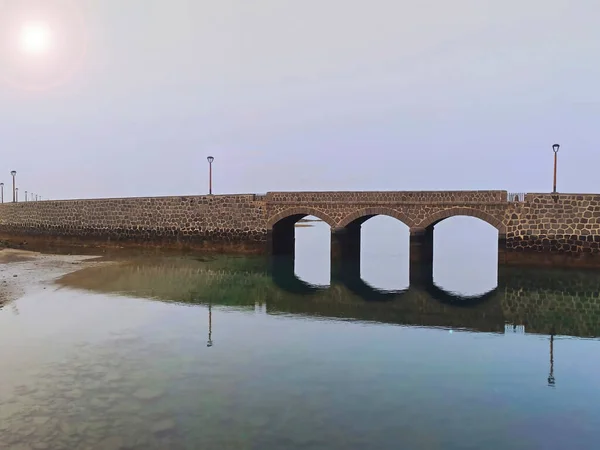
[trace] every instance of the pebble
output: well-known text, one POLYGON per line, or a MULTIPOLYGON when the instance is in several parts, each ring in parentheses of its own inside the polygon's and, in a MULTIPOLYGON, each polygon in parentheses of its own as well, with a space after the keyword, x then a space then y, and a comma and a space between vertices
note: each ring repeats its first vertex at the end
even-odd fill
POLYGON ((117 436, 113 436, 105 439, 95 446, 93 450, 119 450, 124 448, 124 442, 122 438, 117 436))
POLYGON ((33 424, 36 425, 40 426, 46 424, 50 419, 50 417, 44 416, 37 416, 32 419, 33 424))
POLYGON ((81 398, 82 394, 83 394, 81 390, 79 389, 75 389, 65 393, 65 397, 72 399, 76 399, 81 398))
POLYGON ((165 393, 162 390, 154 388, 142 388, 134 392, 133 396, 140 400, 154 400, 159 398, 165 393))
POLYGON ((162 433, 173 430, 175 427, 175 422, 171 419, 164 419, 155 423, 152 428, 152 432, 156 434, 162 433))
POLYGON ((121 380, 122 378, 121 374, 120 374, 116 372, 110 372, 106 375, 105 380, 107 382, 115 382, 121 380))
POLYGON ((74 430, 73 429, 68 423, 64 422, 61 421, 59 424, 59 428, 64 434, 68 435, 72 434, 74 430))

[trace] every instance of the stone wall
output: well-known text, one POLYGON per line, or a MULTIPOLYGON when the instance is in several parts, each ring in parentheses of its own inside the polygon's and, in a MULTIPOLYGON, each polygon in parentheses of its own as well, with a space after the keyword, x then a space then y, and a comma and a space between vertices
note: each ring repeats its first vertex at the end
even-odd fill
POLYGON ((486 221, 499 230, 499 263, 600 266, 600 194, 526 194, 524 201, 508 201, 507 191, 489 191, 343 192, 271 192, 264 195, 227 195, 78 200, 8 203, 0 205, 0 239, 19 239, 29 241, 70 240, 76 243, 85 241, 106 244, 154 244, 221 251, 268 252, 276 239, 290 241, 282 247, 286 251, 293 247, 294 221, 305 215, 315 215, 332 227, 332 250, 351 240, 352 248, 360 248, 360 225, 373 215, 387 215, 398 219, 411 229, 411 261, 431 259, 432 251, 433 225, 451 216, 471 216, 486 221))
POLYGON ((526 194, 524 202, 509 202, 504 221, 506 225, 506 263, 524 263, 533 262, 563 265, 576 258, 578 265, 598 266, 600 257, 600 194, 526 194))
POLYGON ((271 229, 279 220, 292 215, 302 214, 313 215, 323 220, 333 228, 345 227, 352 222, 363 217, 381 214, 396 218, 411 228, 424 228, 447 217, 462 215, 477 217, 495 226, 503 233, 503 225, 507 204, 507 191, 413 191, 379 192, 372 192, 271 192, 266 195, 267 228, 271 229))
POLYGON ((27 242, 59 240, 69 244, 135 245, 158 244, 168 247, 186 247, 210 250, 264 252, 266 235, 264 224, 265 204, 260 197, 252 195, 214 195, 210 196, 193 196, 142 198, 99 199, 6 203, 0 205, 0 235, 13 241, 27 242))

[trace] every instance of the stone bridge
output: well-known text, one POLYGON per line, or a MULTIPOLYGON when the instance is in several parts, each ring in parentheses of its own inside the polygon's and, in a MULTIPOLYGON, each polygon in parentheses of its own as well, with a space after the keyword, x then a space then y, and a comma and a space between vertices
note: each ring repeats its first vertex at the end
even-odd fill
POLYGON ((272 192, 262 195, 246 194, 38 201, 0 204, 0 240, 5 240, 11 245, 44 246, 52 243, 97 246, 155 246, 224 252, 267 253, 278 255, 294 255, 294 223, 309 214, 321 219, 331 227, 332 259, 357 259, 360 253, 360 228, 365 221, 376 215, 388 215, 404 223, 410 231, 410 262, 431 264, 433 257, 433 230, 437 223, 452 216, 469 216, 481 219, 498 230, 499 263, 518 264, 600 267, 600 194, 510 194, 503 190, 483 191, 272 192))
POLYGON ((411 261, 431 262, 433 257, 433 230, 436 224, 447 218, 455 216, 469 216, 479 218, 497 229, 499 234, 499 248, 503 248, 506 237, 509 205, 506 191, 433 191, 429 192, 313 192, 291 193, 269 193, 266 197, 266 226, 271 250, 274 255, 292 255, 294 251, 294 223, 308 215, 315 216, 330 225, 332 232, 332 257, 346 260, 359 257, 360 250, 360 226, 368 219, 377 215, 384 215, 398 219, 409 228, 411 241, 410 256, 411 261))

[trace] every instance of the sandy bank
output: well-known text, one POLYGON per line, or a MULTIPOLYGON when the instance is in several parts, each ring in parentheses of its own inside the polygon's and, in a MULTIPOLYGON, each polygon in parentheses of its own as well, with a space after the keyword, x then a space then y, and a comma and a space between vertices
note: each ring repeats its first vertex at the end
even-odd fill
POLYGON ((10 249, 1 249, 0 254, 0 305, 18 298, 28 292, 44 288, 57 278, 71 272, 100 263, 95 256, 60 255, 44 254, 29 251, 10 249))

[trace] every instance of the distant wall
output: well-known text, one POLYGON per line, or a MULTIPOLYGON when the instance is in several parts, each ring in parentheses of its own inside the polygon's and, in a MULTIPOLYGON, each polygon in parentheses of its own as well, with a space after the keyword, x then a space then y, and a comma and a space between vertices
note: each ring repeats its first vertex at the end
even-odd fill
POLYGON ((546 262, 553 265, 568 265, 576 259, 578 265, 600 266, 600 194, 526 194, 524 202, 510 202, 506 214, 506 263, 546 262))
POLYGON ((253 195, 214 195, 210 196, 193 196, 73 200, 6 203, 0 205, 0 236, 11 241, 59 241, 71 244, 131 245, 160 244, 169 247, 185 247, 209 250, 263 252, 266 240, 264 225, 265 204, 260 197, 253 195))

